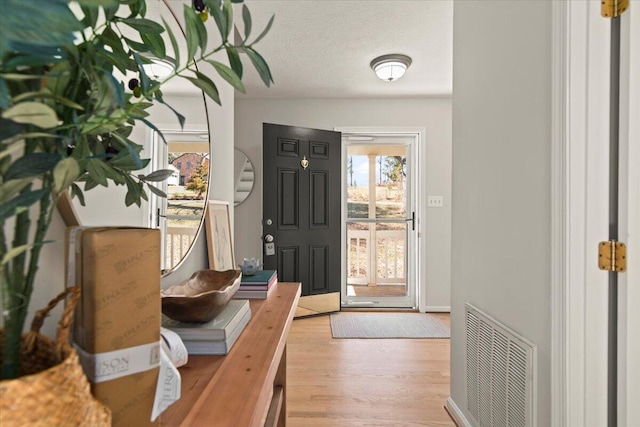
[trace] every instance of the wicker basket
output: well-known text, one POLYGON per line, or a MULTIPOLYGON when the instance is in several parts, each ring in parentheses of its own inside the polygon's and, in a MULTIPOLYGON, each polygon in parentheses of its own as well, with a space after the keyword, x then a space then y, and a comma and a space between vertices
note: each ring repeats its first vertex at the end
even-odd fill
MULTIPOLYGON (((111 426, 111 411, 91 395, 89 383, 79 363, 77 352, 70 345, 68 339, 74 309, 80 294, 80 288, 69 288, 52 300, 46 308, 38 311, 34 317, 30 331, 22 336, 20 354, 19 379, 0 381, 0 427, 24 426, 111 426), (59 322, 55 341, 39 333, 45 317, 61 301, 65 299, 69 293, 70 297, 59 322)), ((4 332, 0 329, 0 360, 1 360, 4 332)))

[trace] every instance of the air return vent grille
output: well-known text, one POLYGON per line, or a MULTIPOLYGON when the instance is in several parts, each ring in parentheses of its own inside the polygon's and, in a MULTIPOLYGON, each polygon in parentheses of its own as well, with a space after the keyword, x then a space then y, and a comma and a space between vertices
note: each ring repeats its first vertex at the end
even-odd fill
POLYGON ((465 304, 466 328, 466 350, 467 408, 479 427, 533 427, 534 407, 533 401, 535 385, 534 381, 535 347, 525 339, 470 304, 465 304))

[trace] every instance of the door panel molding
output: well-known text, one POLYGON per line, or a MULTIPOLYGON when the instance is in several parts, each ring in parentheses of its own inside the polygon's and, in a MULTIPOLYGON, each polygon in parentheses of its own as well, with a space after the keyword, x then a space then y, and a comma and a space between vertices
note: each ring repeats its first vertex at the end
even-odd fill
POLYGON ((310 222, 309 227, 312 229, 325 229, 329 227, 329 200, 330 195, 328 191, 329 187, 329 176, 328 171, 316 171, 318 170, 310 172, 310 222))
POLYGON ((300 149, 299 146, 299 140, 278 138, 278 156, 289 157, 294 157, 298 158, 300 149))
POLYGON ((295 169, 278 168, 278 189, 282 189, 285 191, 278 191, 277 195, 279 208, 277 213, 278 223, 278 229, 296 230, 300 228, 299 203, 300 194, 299 191, 299 171, 295 169))

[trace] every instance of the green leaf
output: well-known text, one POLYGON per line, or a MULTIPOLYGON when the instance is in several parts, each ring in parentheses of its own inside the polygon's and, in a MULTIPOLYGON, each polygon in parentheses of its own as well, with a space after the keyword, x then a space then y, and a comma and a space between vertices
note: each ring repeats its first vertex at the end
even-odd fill
POLYGON ((226 42, 227 26, 226 17, 220 8, 220 4, 219 1, 213 0, 205 0, 205 3, 209 9, 211 16, 213 17, 222 39, 226 42))
POLYGON ((78 185, 74 183, 72 183, 70 187, 71 194, 72 198, 77 196, 79 203, 80 201, 81 206, 85 206, 85 200, 84 195, 82 191, 78 185))
POLYGON ((160 197, 165 198, 167 197, 167 194, 158 188, 153 185, 148 184, 147 187, 151 192, 160 197))
POLYGON ((55 187, 58 192, 61 192, 71 185, 80 175, 81 171, 78 162, 72 157, 67 157, 59 162, 55 167, 53 172, 55 187))
POLYGON ((60 160, 60 155, 56 153, 46 153, 38 152, 24 155, 16 160, 8 169, 4 176, 4 180, 6 181, 25 178, 34 177, 53 170, 56 165, 60 160))
POLYGON ((242 15, 244 24, 244 28, 245 40, 247 40, 250 35, 251 32, 252 22, 251 16, 248 8, 245 3, 244 5, 243 3, 242 11, 242 15))
POLYGON ((150 159, 141 159, 140 163, 136 164, 134 160, 127 156, 123 156, 121 157, 117 157, 109 161, 112 166, 117 168, 123 171, 135 171, 146 168, 150 162, 150 159))
POLYGON ((197 24, 198 22, 202 25, 202 20, 196 13, 193 8, 186 4, 184 6, 184 14, 186 26, 187 52, 187 64, 191 62, 195 56, 197 48, 200 44, 199 35, 197 24))
POLYGON ((130 176, 125 176, 126 180, 126 184, 128 189, 127 193, 125 197, 125 205, 130 206, 133 204, 140 206, 141 202, 141 194, 143 191, 142 184, 134 181, 130 176))
POLYGON ((225 16, 226 26, 226 31, 224 41, 227 41, 230 35, 233 28, 233 11, 231 3, 229 0, 224 0, 223 7, 223 12, 225 16))
MULTIPOLYGON (((86 169, 90 176, 97 184, 107 187, 108 183, 104 169, 104 166, 101 160, 95 159, 89 159, 86 165, 86 169)), ((85 185, 85 192, 87 189, 85 185)))
POLYGON ((193 83, 197 87, 204 91, 211 99, 219 105, 221 105, 221 102, 218 90, 214 83, 207 77, 203 74, 199 72, 195 72, 197 77, 198 78, 184 77, 193 83))
POLYGON ((266 62, 262 56, 250 48, 243 48, 243 51, 246 52, 251 61, 258 72, 265 85, 269 88, 273 80, 270 70, 266 62))
POLYGON ((37 92, 25 92, 20 94, 13 98, 14 103, 18 103, 28 99, 37 98, 53 99, 66 106, 76 109, 81 110, 85 110, 82 106, 68 99, 58 95, 48 92, 42 91, 37 92))
POLYGON ((128 56, 124 49, 123 45, 122 40, 118 35, 111 27, 107 27, 98 38, 101 42, 112 48, 113 52, 118 55, 124 57, 124 56, 129 57, 128 56))
POLYGON ((158 34, 154 33, 140 33, 141 37, 144 43, 149 46, 149 48, 152 54, 159 58, 165 58, 166 54, 166 48, 162 36, 158 34))
POLYGON ((115 4, 118 5, 118 0, 74 0, 76 1, 81 5, 87 6, 91 5, 95 7, 101 6, 106 7, 111 7, 115 4))
POLYGON ((123 74, 127 74, 128 65, 128 61, 120 56, 116 55, 111 52, 104 50, 100 49, 96 51, 97 55, 103 58, 119 70, 123 74))
POLYGON ((252 44, 258 43, 268 32, 270 29, 273 23, 275 16, 276 15, 272 15, 267 25, 260 35, 259 35, 257 39, 252 42, 252 44))
MULTIPOLYGON (((188 14, 187 31, 191 28, 195 28, 198 38, 198 42, 202 53, 206 52, 206 48, 208 39, 207 31, 203 22, 199 15, 193 11, 193 13, 188 14)), ((187 16, 184 17, 187 18, 187 16)), ((191 57, 188 58, 191 59, 191 57)))
POLYGON ((110 1, 105 1, 103 5, 103 9, 105 14, 105 18, 107 21, 111 21, 115 16, 119 7, 119 1, 115 0, 108 0, 110 1))
POLYGON ((149 79, 144 69, 143 65, 145 62, 139 54, 134 52, 133 56, 138 66, 139 75, 140 79, 140 86, 143 93, 147 93, 148 89, 149 89, 150 83, 149 79))
POLYGON ((89 175, 85 180, 85 182, 84 191, 86 192, 98 186, 98 183, 89 175))
POLYGON ((60 135, 47 133, 43 132, 27 132, 18 134, 6 139, 2 139, 3 144, 15 145, 16 146, 8 149, 9 150, 0 151, 0 158, 4 157, 10 149, 13 152, 8 154, 14 153, 20 150, 21 148, 20 146, 13 143, 23 140, 35 138, 44 138, 63 139, 64 137, 60 135))
POLYGON ((18 246, 7 251, 0 262, 0 265, 6 265, 10 260, 27 251, 40 243, 34 243, 32 244, 27 244, 18 246))
POLYGON ((82 30, 83 26, 68 7, 67 0, 30 1, 18 0, 2 0, 0 19, 0 58, 4 59, 9 51, 28 46, 57 46, 67 43, 72 43, 74 39, 74 32, 82 30))
POLYGON ((0 185, 0 203, 4 203, 11 198, 17 194, 28 185, 32 182, 32 178, 26 178, 22 179, 18 179, 12 180, 7 181, 0 185))
POLYGON ((84 15, 82 22, 88 27, 95 28, 98 18, 100 10, 99 8, 92 4, 81 4, 80 6, 82 11, 84 15))
POLYGON ((70 82, 71 76, 70 67, 70 63, 67 61, 56 64, 49 73, 46 78, 46 87, 54 94, 61 96, 63 95, 70 82))
POLYGON ((180 54, 179 56, 180 50, 176 38, 167 22, 162 18, 164 25, 169 37, 172 47, 175 60, 174 70, 177 70, 180 64, 180 54))
POLYGON ((144 43, 138 42, 129 38, 125 37, 123 38, 129 47, 130 48, 138 52, 149 52, 150 50, 150 46, 148 46, 144 43))
POLYGON ((29 124, 37 126, 41 128, 48 128, 55 127, 58 123, 58 118, 55 111, 47 105, 37 102, 24 102, 15 105, 2 112, 2 118, 11 120, 18 123, 29 124))
POLYGON ((0 222, 15 215, 18 209, 25 209, 29 207, 40 200, 47 191, 43 189, 32 191, 24 191, 10 201, 1 205, 0 206, 0 222))
POLYGON ((26 74, 6 73, 2 73, 0 76, 7 80, 14 81, 38 80, 42 79, 45 75, 37 74, 26 74))
POLYGON ((239 91, 245 94, 245 89, 242 82, 236 73, 229 67, 219 62, 212 60, 205 60, 213 66, 221 77, 239 91))
POLYGON ((9 89, 7 85, 5 80, 0 75, 0 108, 6 109, 10 104, 10 98, 9 89))
POLYGON ((0 119, 0 141, 5 142, 5 141, 18 135, 24 130, 24 125, 22 125, 13 121, 1 118, 0 119))
POLYGON ((236 74, 240 78, 242 78, 243 72, 243 66, 238 53, 236 49, 232 47, 225 47, 230 65, 232 69, 236 74))
POLYGON ((170 169, 161 169, 152 172, 146 176, 142 176, 140 179, 144 181, 159 182, 163 181, 170 177, 174 172, 174 170, 170 169))
POLYGON ((124 84, 116 79, 111 73, 105 74, 111 88, 112 93, 116 102, 119 107, 125 107, 125 103, 124 84))
POLYGON ((142 18, 127 18, 120 21, 141 33, 143 32, 160 34, 164 32, 164 28, 158 23, 148 19, 142 18))

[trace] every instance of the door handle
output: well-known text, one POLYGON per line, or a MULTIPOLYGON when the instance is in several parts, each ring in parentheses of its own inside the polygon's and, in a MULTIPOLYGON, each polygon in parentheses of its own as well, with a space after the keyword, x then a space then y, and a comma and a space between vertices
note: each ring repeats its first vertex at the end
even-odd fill
POLYGON ((264 236, 264 241, 267 243, 272 243, 274 241, 274 237, 270 234, 268 234, 264 236))
POLYGON ((415 212, 412 212, 411 218, 408 218, 404 220, 407 222, 411 222, 411 227, 412 231, 415 231, 415 212))

